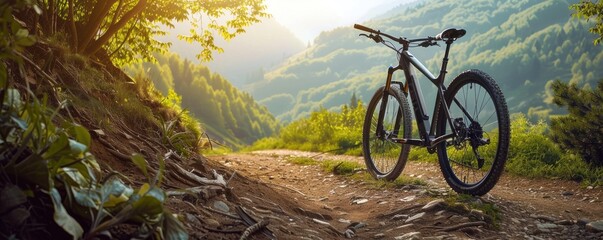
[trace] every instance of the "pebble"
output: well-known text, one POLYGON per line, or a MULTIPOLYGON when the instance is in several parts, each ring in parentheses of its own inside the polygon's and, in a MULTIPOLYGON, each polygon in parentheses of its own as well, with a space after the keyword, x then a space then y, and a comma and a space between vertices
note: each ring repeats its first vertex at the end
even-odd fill
POLYGON ((359 204, 357 205, 363 204, 368 202, 368 199, 357 199, 352 202, 354 204, 359 204))
POLYGON ((340 218, 339 220, 338 218, 338 222, 343 223, 349 224, 352 222, 349 220, 340 218))
POLYGON ((409 240, 420 239, 420 232, 409 232, 411 233, 407 233, 401 236, 396 237, 393 239, 400 240, 409 240))
POLYGON ((189 213, 185 213, 186 218, 187 222, 191 223, 191 224, 196 226, 200 226, 202 225, 199 219, 193 215, 189 213))
POLYGON ((409 217, 407 214, 398 214, 394 215, 391 219, 392 220, 398 220, 405 219, 409 217))
POLYGON ((441 205, 445 204, 445 200, 443 199, 436 199, 426 204, 422 209, 422 210, 429 211, 441 205))
POLYGON ((583 226, 587 225, 590 221, 591 220, 585 219, 580 219, 576 222, 580 225, 583 226))
POLYGON ((416 197, 416 195, 410 195, 412 196, 408 196, 406 197, 399 200, 403 202, 408 202, 413 201, 416 197))
POLYGON ((355 236, 355 232, 351 229, 346 229, 346 231, 344 233, 345 237, 349 239, 353 238, 355 236))
POLYGON ((574 195, 574 193, 570 191, 566 191, 561 194, 564 196, 569 196, 574 195))
POLYGON ((420 212, 422 213, 419 213, 408 218, 405 222, 405 223, 409 223, 418 219, 422 218, 425 214, 425 212, 420 212))
POLYGON ((374 235, 374 239, 381 239, 385 237, 385 234, 381 233, 377 233, 379 234, 374 235))
POLYGON ((590 222, 587 224, 586 225, 586 229, 592 232, 598 233, 599 232, 603 232, 603 220, 599 220, 599 221, 590 222))
POLYGON ((546 228, 546 230, 550 230, 559 228, 559 226, 555 224, 551 223, 540 223, 542 224, 537 224, 537 228, 544 231, 546 228))
POLYGON ((357 230, 359 229, 367 226, 367 224, 362 222, 354 222, 350 224, 349 224, 347 228, 350 229, 357 230))
POLYGON ((227 213, 231 210, 230 209, 227 204, 221 201, 215 201, 213 204, 214 209, 227 213))

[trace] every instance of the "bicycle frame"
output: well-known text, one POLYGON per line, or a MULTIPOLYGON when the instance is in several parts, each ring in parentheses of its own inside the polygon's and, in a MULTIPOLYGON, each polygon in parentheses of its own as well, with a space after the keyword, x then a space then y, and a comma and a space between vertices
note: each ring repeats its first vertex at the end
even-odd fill
MULTIPOLYGON (((406 96, 410 93, 411 102, 413 107, 418 128, 421 139, 415 139, 393 138, 391 140, 396 143, 427 147, 432 149, 438 144, 446 140, 457 136, 457 132, 453 124, 444 95, 446 90, 444 83, 448 61, 449 49, 454 40, 447 40, 445 53, 439 75, 437 78, 416 58, 408 51, 408 44, 404 44, 401 54, 398 66, 394 67, 389 67, 386 84, 384 90, 381 108, 379 114, 379 119, 377 128, 378 132, 382 132, 383 128, 382 124, 387 100, 388 92, 392 83, 399 83, 406 96), (425 114, 426 110, 422 91, 415 77, 414 70, 411 65, 415 67, 437 87, 436 103, 434 109, 431 122, 429 120, 429 116, 425 114), (436 136, 436 130, 438 111, 442 106, 448 122, 452 129, 452 133, 440 136, 436 136), (404 70, 406 83, 392 82, 393 73, 399 70, 404 70)), ((401 117, 397 117, 394 129, 398 129, 400 125, 400 121, 401 117)), ((462 111, 469 115, 464 108, 461 107, 462 111)), ((399 110, 397 114, 402 114, 399 110)))

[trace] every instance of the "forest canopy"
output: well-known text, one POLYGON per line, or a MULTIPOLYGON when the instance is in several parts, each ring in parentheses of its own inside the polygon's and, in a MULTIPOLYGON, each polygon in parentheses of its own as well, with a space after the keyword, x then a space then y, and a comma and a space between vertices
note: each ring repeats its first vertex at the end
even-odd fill
POLYGON ((87 56, 104 55, 120 66, 136 59, 153 60, 153 52, 165 52, 171 43, 157 41, 155 37, 167 34, 160 26, 173 27, 173 22, 182 21, 189 21, 193 26, 187 36, 178 36, 182 39, 200 44, 203 50, 196 57, 206 60, 212 60, 212 52, 223 51, 214 41, 216 35, 228 40, 245 31, 244 28, 268 16, 263 0, 207 0, 199 1, 177 0, 39 0, 34 7, 17 13, 17 18, 26 21, 27 26, 31 27, 35 26, 35 33, 40 36, 53 37, 58 34, 68 43, 68 47, 74 52, 87 56), (227 19, 225 23, 218 23, 217 18, 227 19))

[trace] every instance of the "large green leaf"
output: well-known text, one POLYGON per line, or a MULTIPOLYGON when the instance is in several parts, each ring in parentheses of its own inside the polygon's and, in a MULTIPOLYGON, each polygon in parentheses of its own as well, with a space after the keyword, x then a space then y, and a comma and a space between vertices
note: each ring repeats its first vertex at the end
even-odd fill
POLYGON ((137 154, 133 154, 131 157, 132 162, 141 170, 147 179, 149 179, 149 175, 147 169, 147 163, 143 156, 139 154, 135 153, 137 154))
POLYGON ((68 233, 72 236, 74 240, 81 238, 84 232, 81 226, 66 210, 63 205, 61 201, 61 197, 56 188, 52 188, 49 192, 54 208, 54 221, 68 233))
POLYGON ((73 195, 75 199, 78 204, 83 206, 95 209, 99 208, 100 199, 100 195, 99 194, 96 190, 90 189, 86 189, 72 188, 73 195))
POLYGON ((188 235, 181 222, 168 211, 166 211, 168 210, 164 211, 164 217, 162 227, 162 231, 164 235, 164 239, 168 240, 187 239, 188 239, 188 235))
POLYGON ((165 199, 165 195, 163 191, 158 188, 145 183, 141 188, 138 195, 139 197, 132 202, 133 209, 134 215, 133 213, 132 219, 149 223, 157 223, 161 219, 161 215, 164 211, 163 206, 165 199))
POLYGON ((74 154, 78 156, 83 156, 83 153, 87 150, 87 146, 86 145, 74 140, 70 139, 69 140, 69 146, 72 154, 74 154))
POLYGON ((62 152, 68 149, 70 143, 68 138, 66 134, 60 134, 57 139, 53 142, 52 143, 48 149, 43 155, 44 159, 48 159, 56 157, 58 155, 62 155, 62 152))
POLYGON ((75 138, 76 141, 89 147, 91 143, 91 138, 90 134, 86 128, 80 125, 74 124, 71 129, 72 133, 71 133, 75 138))
POLYGON ((90 183, 89 179, 85 178, 78 169, 74 168, 66 167, 62 168, 61 168, 56 172, 59 174, 63 176, 63 180, 69 182, 71 186, 76 186, 80 188, 85 188, 90 187, 90 183))
POLYGON ((22 161, 14 165, 14 167, 6 166, 7 173, 9 173, 21 180, 30 183, 38 185, 44 189, 48 189, 50 187, 49 178, 49 172, 47 162, 38 155, 36 154, 32 154, 26 158, 22 161))

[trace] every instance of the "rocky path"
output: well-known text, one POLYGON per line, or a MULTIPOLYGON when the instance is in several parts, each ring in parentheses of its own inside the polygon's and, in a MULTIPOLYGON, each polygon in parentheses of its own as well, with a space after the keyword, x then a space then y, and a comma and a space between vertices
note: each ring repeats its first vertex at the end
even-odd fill
POLYGON ((363 159, 349 156, 338 156, 286 150, 277 150, 209 157, 214 161, 235 172, 235 176, 229 185, 239 198, 238 200, 251 217, 266 220, 269 224, 263 236, 268 239, 271 234, 280 239, 472 239, 602 239, 603 203, 603 189, 581 186, 572 182, 552 180, 531 180, 510 176, 503 176, 496 187, 487 195, 477 198, 456 195, 445 185, 437 165, 429 163, 409 162, 403 174, 411 178, 419 179, 427 185, 408 185, 381 187, 357 178, 329 173, 314 165, 307 166, 292 164, 288 159, 296 157, 311 157, 316 160, 359 161, 363 159))

